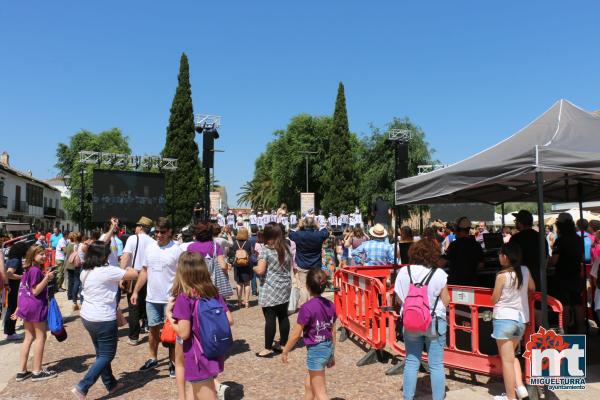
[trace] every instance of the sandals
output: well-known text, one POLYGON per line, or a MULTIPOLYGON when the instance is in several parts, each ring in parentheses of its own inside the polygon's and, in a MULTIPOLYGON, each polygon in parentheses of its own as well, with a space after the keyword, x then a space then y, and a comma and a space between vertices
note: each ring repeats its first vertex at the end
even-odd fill
POLYGON ((274 350, 272 350, 272 351, 266 354, 262 355, 261 356, 260 352, 255 353, 256 357, 263 358, 272 358, 279 354, 279 353, 274 350))

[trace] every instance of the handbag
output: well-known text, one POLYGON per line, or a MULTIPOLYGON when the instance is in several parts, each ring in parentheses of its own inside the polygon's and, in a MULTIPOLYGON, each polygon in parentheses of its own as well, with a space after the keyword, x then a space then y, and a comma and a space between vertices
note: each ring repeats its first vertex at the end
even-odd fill
POLYGON ((292 285, 288 305, 288 315, 294 314, 297 310, 300 297, 300 290, 297 286, 297 283, 293 271, 293 267, 290 262, 290 273, 292 285))
POLYGON ((160 339, 161 343, 166 344, 175 344, 176 342, 176 336, 177 336, 170 322, 171 321, 167 319, 164 324, 160 334, 160 339))
POLYGON ((209 271, 211 275, 211 279, 218 290, 219 294, 224 298, 226 298, 233 295, 233 290, 227 276, 223 271, 218 264, 217 256, 216 251, 216 244, 213 240, 213 253, 209 263, 209 271))

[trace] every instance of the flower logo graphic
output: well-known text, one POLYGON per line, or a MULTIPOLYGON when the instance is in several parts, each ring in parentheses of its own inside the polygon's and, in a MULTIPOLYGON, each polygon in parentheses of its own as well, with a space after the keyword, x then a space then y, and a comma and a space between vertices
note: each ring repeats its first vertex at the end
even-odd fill
MULTIPOLYGON (((530 340, 526 345, 526 350, 523 355, 523 357, 529 359, 531 362, 531 354, 533 349, 539 349, 542 351, 546 349, 555 349, 560 352, 570 347, 570 343, 566 342, 561 335, 557 335, 554 330, 547 330, 543 327, 539 327, 538 332, 531 335, 530 340)), ((549 366, 549 360, 545 357, 542 361, 542 370, 548 370, 549 366)), ((567 362, 566 357, 560 361, 563 362, 567 362)))

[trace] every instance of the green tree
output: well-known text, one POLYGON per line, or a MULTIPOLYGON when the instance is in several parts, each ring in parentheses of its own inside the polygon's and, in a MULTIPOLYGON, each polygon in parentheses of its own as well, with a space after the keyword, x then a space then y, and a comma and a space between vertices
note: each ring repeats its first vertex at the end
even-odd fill
POLYGON ((285 129, 278 130, 274 133, 275 139, 267 145, 266 150, 256 159, 253 179, 245 184, 242 188, 239 199, 238 204, 248 204, 255 208, 274 208, 284 201, 290 209, 298 209, 300 205, 300 193, 306 190, 305 156, 301 151, 314 151, 318 153, 309 155, 309 191, 317 193, 317 199, 322 190, 321 178, 324 172, 327 153, 331 118, 324 116, 313 116, 306 114, 301 114, 292 118, 285 129))
POLYGON ((180 67, 178 77, 178 85, 171 105, 169 124, 167 128, 166 143, 161 156, 178 159, 178 170, 166 173, 165 178, 167 208, 166 212, 169 216, 174 208, 174 225, 180 227, 189 223, 191 218, 194 206, 201 199, 201 170, 199 160, 199 152, 195 137, 193 109, 191 94, 191 87, 189 79, 189 66, 187 56, 183 53, 180 60, 180 67))
POLYGON ((383 132, 379 127, 371 126, 371 133, 363 138, 363 147, 358 165, 360 177, 360 201, 361 209, 368 210, 376 197, 380 196, 391 204, 394 204, 394 190, 395 176, 394 165, 395 161, 394 147, 387 140, 388 136, 387 130, 392 129, 407 129, 411 131, 412 136, 408 146, 409 155, 408 168, 408 176, 417 175, 418 165, 435 163, 431 159, 435 151, 425 139, 425 134, 420 127, 413 124, 409 118, 394 118, 383 132))
POLYGON ((323 199, 321 203, 321 208, 328 212, 339 212, 345 210, 353 210, 357 204, 358 196, 355 173, 355 154, 353 154, 351 135, 349 130, 343 82, 339 82, 338 91, 329 139, 327 160, 325 172, 323 176, 323 199))
MULTIPOLYGON (((71 179, 70 187, 71 197, 63 200, 63 205, 73 220, 77 222, 80 222, 81 182, 81 168, 79 151, 88 151, 105 152, 123 154, 131 154, 128 142, 128 137, 124 136, 119 128, 113 128, 96 134, 86 130, 82 130, 71 136, 68 144, 63 143, 59 143, 56 151, 57 161, 55 165, 61 176, 69 175, 71 179)), ((93 169, 100 167, 92 165, 83 165, 86 192, 90 194, 92 187, 92 182, 93 169)), ((91 204, 84 200, 84 227, 88 229, 92 228, 91 215, 91 204)), ((108 168, 103 166, 99 168, 108 168)))

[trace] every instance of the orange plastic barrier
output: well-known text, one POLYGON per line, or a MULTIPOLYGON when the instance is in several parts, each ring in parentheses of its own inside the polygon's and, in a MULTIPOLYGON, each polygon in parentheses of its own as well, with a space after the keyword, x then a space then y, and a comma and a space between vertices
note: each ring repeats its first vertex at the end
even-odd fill
POLYGON ((381 310, 379 302, 382 299, 384 307, 386 289, 379 279, 367 276, 347 268, 337 270, 334 275, 334 283, 337 290, 334 298, 338 319, 343 327, 363 343, 376 350, 383 349, 386 343, 386 314, 381 310))

